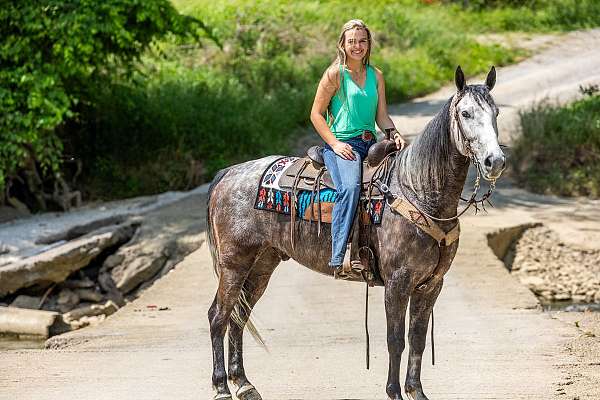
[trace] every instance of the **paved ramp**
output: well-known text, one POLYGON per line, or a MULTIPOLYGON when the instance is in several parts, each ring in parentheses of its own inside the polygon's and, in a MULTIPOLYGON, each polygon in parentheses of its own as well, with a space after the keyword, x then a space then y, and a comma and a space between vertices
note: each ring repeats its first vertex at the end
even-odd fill
MULTIPOLYGON (((5 368, 0 384, 0 399, 211 399, 211 351, 206 314, 216 286, 207 249, 204 245, 136 301, 128 305, 100 326, 72 333, 60 339, 65 348, 60 350, 7 352, 1 355, 5 368), (170 308, 163 311, 148 310, 147 305, 170 308)), ((487 246, 483 232, 487 223, 496 225, 500 215, 466 219, 460 251, 449 274, 435 310, 437 363, 431 367, 429 346, 424 357, 423 383, 431 399, 550 399, 561 380, 560 370, 552 366, 571 362, 561 351, 563 338, 575 334, 561 323, 538 311, 534 297, 508 274, 487 246)), ((265 295, 256 308, 257 322, 269 347, 268 353, 246 337, 246 371, 265 399, 367 399, 384 398, 387 369, 385 326, 381 287, 370 291, 371 370, 365 370, 363 317, 364 287, 358 283, 339 282, 312 272, 291 261, 280 264, 265 295)))

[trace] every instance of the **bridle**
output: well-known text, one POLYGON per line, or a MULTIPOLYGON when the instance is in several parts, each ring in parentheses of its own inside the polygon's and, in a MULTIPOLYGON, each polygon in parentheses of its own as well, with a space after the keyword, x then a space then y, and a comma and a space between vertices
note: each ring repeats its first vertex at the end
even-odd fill
MULTIPOLYGON (((458 114, 457 104, 466 93, 463 89, 451 101, 452 115, 456 122, 460 141, 467 154, 470 163, 475 164, 477 175, 472 193, 469 200, 459 197, 468 204, 459 214, 449 218, 440 218, 432 216, 424 211, 416 205, 410 199, 403 191, 403 184, 399 181, 399 189, 402 196, 413 208, 425 218, 429 218, 432 226, 437 224, 433 221, 444 222, 457 220, 454 227, 444 235, 442 241, 438 241, 440 248, 438 255, 438 261, 434 270, 424 281, 419 283, 415 290, 423 290, 434 278, 442 256, 442 242, 444 247, 451 245, 447 240, 448 235, 453 232, 457 234, 450 240, 456 240, 460 232, 458 219, 474 204, 476 213, 479 209, 478 204, 485 210, 484 202, 488 202, 495 188, 496 178, 490 179, 490 186, 488 190, 481 198, 477 199, 481 181, 481 167, 471 147, 471 142, 466 136, 458 114)), ((399 213, 400 206, 393 207, 400 202, 398 197, 392 193, 385 182, 388 182, 397 164, 397 160, 402 151, 397 151, 387 155, 380 163, 375 174, 378 178, 371 180, 370 187, 376 186, 383 195, 386 202, 394 212, 399 213), (378 174, 381 168, 382 173, 378 174)), ((366 353, 367 369, 369 369, 369 337, 367 321, 368 313, 368 291, 369 283, 364 274, 363 279, 367 282, 366 291, 365 318, 366 340, 366 353)), ((432 308, 431 319, 432 364, 435 364, 434 335, 434 320, 432 308)), ((414 225, 416 222, 410 210, 411 215, 410 219, 414 225)), ((432 234, 430 230, 425 231, 437 240, 436 235, 432 234)), ((450 135, 454 138, 451 121, 450 135)), ((426 221, 427 228, 430 228, 430 224, 426 221)), ((400 213, 408 218, 406 213, 400 213)), ((421 223, 420 228, 425 230, 421 223)), ((369 188, 369 199, 371 192, 369 188)), ((413 193, 417 195, 414 189, 413 193)))
MULTIPOLYGON (((477 196, 481 183, 481 166, 474 153, 471 147, 471 140, 468 139, 465 133, 460 119, 458 113, 458 109, 456 106, 464 96, 466 92, 464 90, 457 93, 453 99, 450 106, 453 111, 452 115, 457 125, 460 143, 465 150, 469 159, 469 163, 475 165, 477 175, 474 183, 473 190, 469 199, 465 199, 461 195, 460 200, 468 203, 462 211, 455 216, 448 218, 439 218, 431 215, 420 208, 404 193, 403 184, 399 181, 399 188, 401 196, 405 199, 423 215, 435 221, 444 222, 458 220, 471 206, 475 207, 476 215, 480 207, 485 211, 485 201, 491 206, 493 206, 489 199, 490 199, 496 186, 496 178, 489 179, 489 187, 486 193, 482 195, 478 200, 477 196)), ((379 189, 385 196, 388 203, 395 197, 390 191, 386 184, 379 182, 379 189)), ((413 194, 417 194, 413 188, 413 194)), ((454 137, 452 131, 449 133, 454 137)))

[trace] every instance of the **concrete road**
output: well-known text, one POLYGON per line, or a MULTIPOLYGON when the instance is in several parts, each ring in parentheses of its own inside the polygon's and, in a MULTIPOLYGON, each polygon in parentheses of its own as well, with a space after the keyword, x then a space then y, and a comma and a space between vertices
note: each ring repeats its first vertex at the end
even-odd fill
MULTIPOLYGON (((520 63, 497 69, 497 82, 492 94, 501 111, 498 120, 500 140, 505 143, 510 141, 512 135, 518 134, 518 112, 542 101, 548 101, 554 103, 564 103, 583 96, 579 90, 579 86, 600 85, 600 29, 590 31, 575 32, 556 38, 542 51, 520 63)), ((390 112, 397 127, 410 136, 417 134, 438 111, 445 102, 456 90, 455 85, 449 85, 436 92, 409 102, 390 107, 390 112)), ((467 84, 485 83, 485 75, 477 77, 467 78, 467 84)))
MULTIPOLYGON (((66 335, 57 342, 64 347, 60 350, 7 352, 2 355, 3 375, 0 379, 0 399, 209 399, 213 394, 210 386, 211 354, 206 313, 216 286, 207 249, 204 245, 136 301, 128 305, 100 326, 66 335), (149 310, 148 305, 170 308, 163 311, 149 310)), ((564 338, 575 334, 571 329, 537 310, 534 296, 509 275, 487 246, 480 224, 491 217, 465 218, 461 248, 435 309, 436 366, 430 366, 430 348, 426 350, 423 381, 431 399, 550 399, 562 378, 558 365, 573 362, 561 350, 564 338)), ((268 290, 256 309, 257 322, 269 347, 268 353, 246 337, 246 371, 265 399, 384 399, 387 362, 382 290, 378 288, 370 292, 370 318, 372 365, 369 371, 365 370, 363 315, 364 307, 364 286, 355 283, 341 282, 314 273, 289 260, 279 266, 268 290)))

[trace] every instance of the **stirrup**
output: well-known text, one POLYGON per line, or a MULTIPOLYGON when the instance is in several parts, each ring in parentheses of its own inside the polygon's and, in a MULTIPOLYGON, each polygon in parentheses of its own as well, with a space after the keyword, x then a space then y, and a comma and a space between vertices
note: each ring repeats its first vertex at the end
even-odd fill
POLYGON ((338 267, 334 269, 334 279, 337 280, 346 280, 350 279, 350 275, 347 274, 345 270, 344 272, 343 266, 338 266, 338 267))
POLYGON ((351 260, 350 267, 350 268, 352 272, 358 274, 356 275, 361 275, 363 271, 367 271, 368 269, 369 268, 362 264, 361 260, 351 260))
POLYGON ((360 260, 351 260, 350 262, 346 262, 341 266, 334 270, 334 278, 341 280, 349 280, 353 279, 362 280, 364 272, 368 271, 368 268, 363 265, 360 260))

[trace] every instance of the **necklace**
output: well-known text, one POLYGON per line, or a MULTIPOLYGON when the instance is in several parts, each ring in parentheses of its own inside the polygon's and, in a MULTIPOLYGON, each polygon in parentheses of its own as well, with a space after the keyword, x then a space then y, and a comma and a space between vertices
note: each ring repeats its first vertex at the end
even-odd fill
POLYGON ((358 70, 348 69, 352 78, 354 82, 359 83, 363 83, 364 77, 366 77, 366 69, 365 67, 361 65, 361 66, 358 70))

